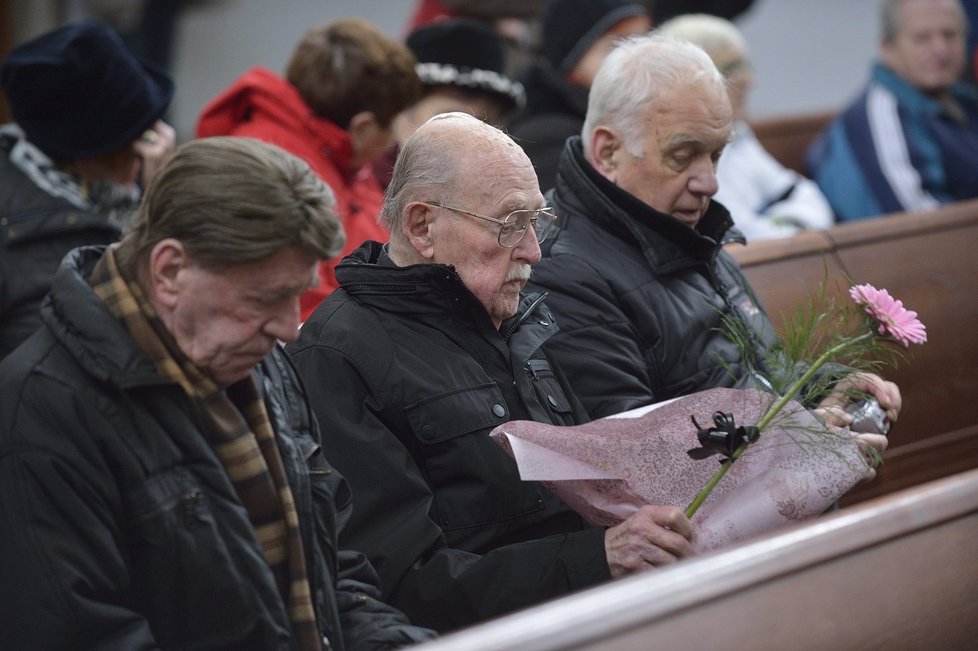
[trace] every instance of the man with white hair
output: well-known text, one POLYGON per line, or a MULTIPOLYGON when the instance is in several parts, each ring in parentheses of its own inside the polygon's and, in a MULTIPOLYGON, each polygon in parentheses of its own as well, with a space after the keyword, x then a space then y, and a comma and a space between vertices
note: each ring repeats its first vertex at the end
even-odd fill
POLYGON ((386 599, 406 611, 415 623, 446 631, 636 571, 648 569, 692 554, 690 523, 677 507, 646 506, 620 525, 609 529, 591 527, 539 483, 521 481, 515 463, 487 435, 495 426, 514 419, 571 426, 587 419, 570 386, 541 347, 558 329, 541 296, 521 293, 555 217, 542 195, 527 155, 504 132, 464 113, 448 113, 431 118, 404 142, 388 189, 382 216, 391 233, 390 243, 367 242, 336 268, 340 287, 317 309, 288 350, 312 397, 316 415, 329 437, 329 458, 352 483, 354 514, 344 533, 344 544, 357 544, 378 570, 386 599))
POLYGON ((807 164, 840 221, 852 221, 894 212, 931 210, 942 204, 978 197, 978 91, 962 80, 967 65, 966 44, 969 25, 960 0, 884 0, 882 11, 882 37, 879 47, 879 60, 873 67, 870 80, 862 94, 833 121, 808 152, 807 164))
MULTIPOLYGON (((726 208, 712 199, 718 188, 717 163, 731 137, 734 115, 723 77, 707 54, 693 43, 658 34, 625 40, 606 58, 593 83, 582 136, 568 139, 559 165, 557 186, 547 197, 562 219, 544 248, 530 284, 538 291, 545 290, 562 329, 547 345, 568 375, 591 417, 599 417, 712 388, 755 386, 755 369, 763 369, 766 350, 777 341, 775 332, 738 265, 722 247, 729 242, 743 242, 726 208), (729 324, 742 324, 743 342, 734 342, 727 334, 729 324)), ((901 405, 898 387, 872 375, 846 378, 844 387, 874 394, 893 421, 901 405)), ((846 414, 832 412, 831 424, 844 425, 851 420, 846 414)), ((837 408, 842 398, 833 394, 820 406, 837 408)))

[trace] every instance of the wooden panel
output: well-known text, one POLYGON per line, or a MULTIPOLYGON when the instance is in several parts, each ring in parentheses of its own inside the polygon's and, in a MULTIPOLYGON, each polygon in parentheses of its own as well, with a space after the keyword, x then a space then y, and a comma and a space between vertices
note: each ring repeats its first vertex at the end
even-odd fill
POLYGON ((816 113, 758 120, 751 125, 758 139, 767 151, 783 165, 807 176, 805 161, 805 155, 811 143, 835 115, 835 111, 825 111, 816 113))
POLYGON ((956 430, 978 422, 974 401, 978 398, 978 327, 978 267, 978 257, 974 254, 978 239, 978 202, 970 202, 965 206, 956 206, 951 212, 926 215, 905 215, 873 221, 895 222, 891 227, 903 232, 880 233, 879 237, 871 238, 872 230, 840 227, 829 234, 838 244, 835 251, 841 266, 856 282, 868 282, 887 289, 917 311, 928 329, 928 343, 910 350, 911 357, 886 374, 899 384, 906 398, 906 408, 892 436, 893 444, 899 444, 920 438, 918 432, 938 433, 956 430))
POLYGON ((857 486, 840 501, 845 506, 969 470, 978 468, 978 425, 973 425, 964 429, 921 438, 908 444, 892 445, 884 454, 884 463, 878 470, 874 480, 857 486))
POLYGON ((756 294, 775 326, 780 330, 785 318, 793 315, 800 301, 814 296, 820 283, 825 281, 829 296, 836 294, 836 287, 845 287, 845 279, 841 273, 839 265, 832 252, 832 242, 822 232, 804 232, 795 237, 762 241, 747 246, 731 245, 726 248, 742 267, 756 294))
POLYGON ((978 200, 943 207, 931 213, 898 214, 836 226, 828 230, 780 240, 756 242, 744 247, 730 247, 731 254, 738 260, 777 328, 783 323, 779 315, 792 313, 796 305, 811 295, 828 274, 832 294, 838 294, 835 283, 845 286, 845 277, 886 289, 917 311, 928 329, 928 343, 909 349, 907 358, 883 373, 899 385, 905 401, 900 420, 891 431, 887 461, 874 482, 856 489, 845 500, 850 503, 978 466, 978 452, 974 430, 978 425, 978 414, 971 405, 978 396, 978 326, 978 288, 978 257, 971 252, 978 241, 978 200))
POLYGON ((978 555, 973 553, 978 529, 978 471, 973 471, 855 506, 750 543, 593 589, 451 635, 418 648, 428 651, 467 651, 603 649, 627 650, 666 649, 838 650, 971 649, 978 634, 978 618, 973 616, 978 599, 978 555))

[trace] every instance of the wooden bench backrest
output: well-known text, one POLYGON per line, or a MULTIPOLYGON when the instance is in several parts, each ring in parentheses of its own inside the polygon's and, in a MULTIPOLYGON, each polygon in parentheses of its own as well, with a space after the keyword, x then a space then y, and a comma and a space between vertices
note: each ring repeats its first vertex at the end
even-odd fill
POLYGON ((815 138, 835 115, 836 111, 823 111, 808 114, 789 116, 752 121, 751 125, 758 139, 767 151, 784 166, 803 174, 809 176, 805 163, 805 156, 809 146, 815 138))
POLYGON ((422 651, 563 651, 573 649, 632 651, 684 649, 723 649, 836 651, 843 649, 894 651, 929 649, 971 649, 978 638, 978 618, 973 616, 978 599, 978 555, 973 552, 978 531, 978 471, 972 471, 852 507, 761 539, 599 587, 448 636, 417 648, 422 651))
POLYGON ((908 350, 909 357, 884 373, 899 385, 905 402, 900 419, 891 432, 886 461, 877 480, 861 488, 847 499, 863 499, 969 468, 978 467, 978 295, 978 200, 948 205, 930 213, 898 214, 838 225, 826 231, 805 233, 790 239, 753 242, 746 247, 734 246, 729 250, 741 265, 776 327, 782 323, 781 315, 791 314, 799 302, 811 297, 827 272, 831 289, 837 280, 840 294, 847 288, 846 275, 857 283, 867 282, 886 290, 916 312, 928 329, 928 343, 908 350))

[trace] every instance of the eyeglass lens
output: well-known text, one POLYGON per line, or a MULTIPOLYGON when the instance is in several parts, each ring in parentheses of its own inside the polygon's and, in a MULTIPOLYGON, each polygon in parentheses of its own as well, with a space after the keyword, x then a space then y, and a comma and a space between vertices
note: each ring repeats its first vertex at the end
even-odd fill
POLYGON ((521 210, 512 212, 505 220, 506 224, 501 228, 499 241, 502 246, 509 247, 514 246, 520 242, 531 224, 538 242, 543 242, 553 221, 553 217, 549 212, 532 210, 521 210))

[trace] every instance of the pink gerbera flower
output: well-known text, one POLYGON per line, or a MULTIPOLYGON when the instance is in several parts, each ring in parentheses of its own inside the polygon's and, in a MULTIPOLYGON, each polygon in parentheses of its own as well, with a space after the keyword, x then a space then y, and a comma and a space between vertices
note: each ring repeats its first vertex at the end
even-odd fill
POLYGON ((866 312, 879 322, 879 334, 888 335, 906 347, 911 343, 924 343, 927 339, 925 326, 920 322, 915 311, 909 310, 904 307, 902 301, 895 299, 884 289, 880 290, 868 284, 852 286, 849 291, 851 297, 856 303, 865 307, 866 312))

